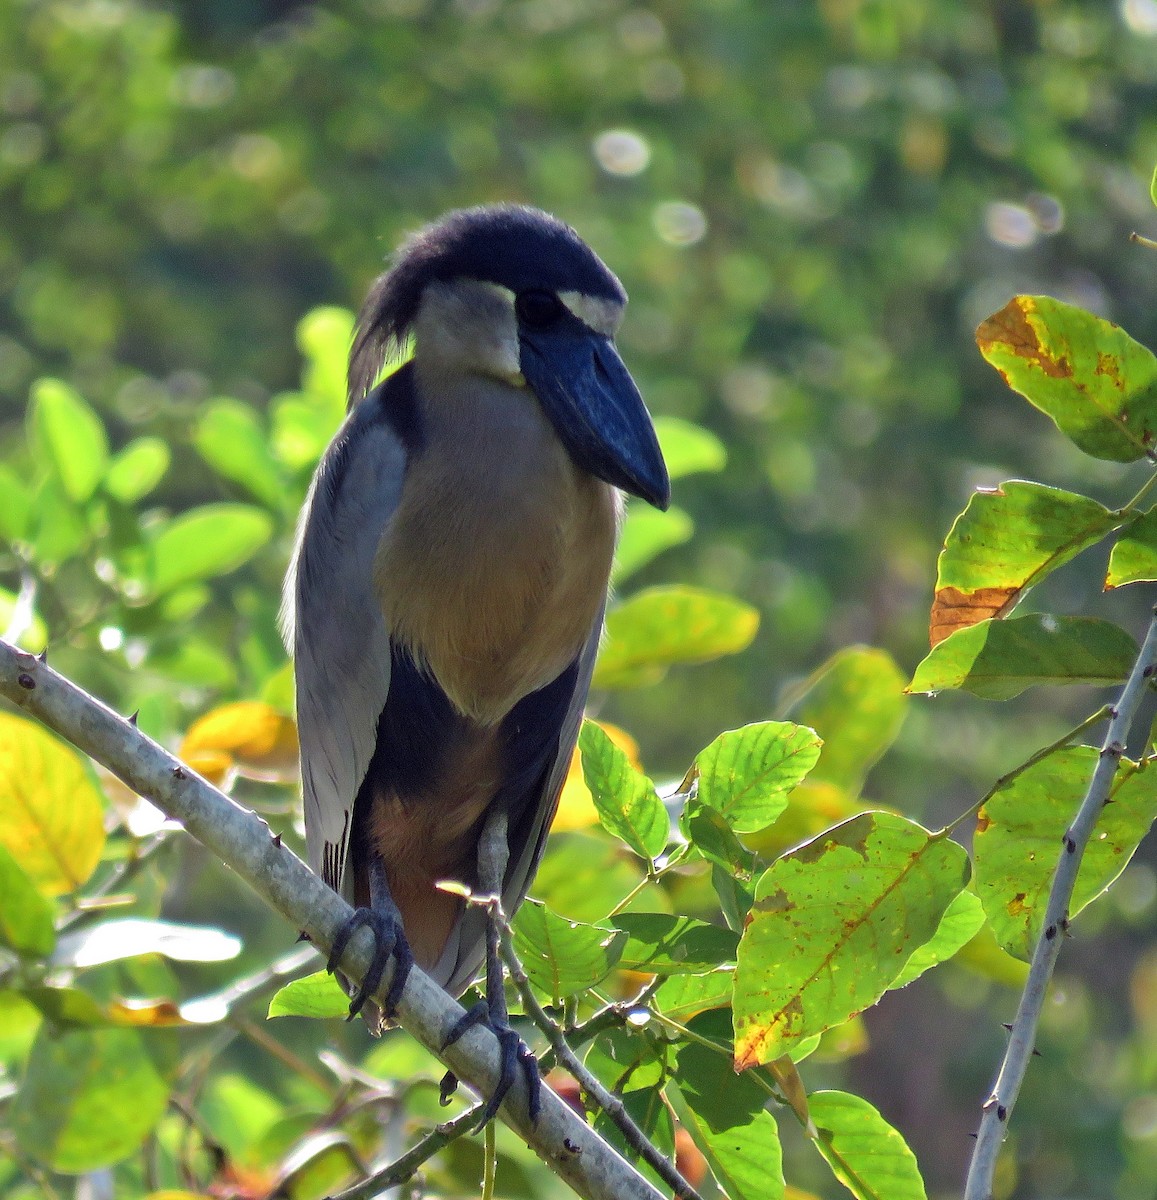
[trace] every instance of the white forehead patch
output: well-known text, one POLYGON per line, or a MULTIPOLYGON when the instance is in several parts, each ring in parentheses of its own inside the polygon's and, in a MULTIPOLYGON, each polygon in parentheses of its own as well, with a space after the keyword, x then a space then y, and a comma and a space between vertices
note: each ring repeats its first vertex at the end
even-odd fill
POLYGON ((575 291, 560 291, 557 296, 573 315, 593 330, 608 337, 613 336, 621 322, 624 306, 618 302, 604 297, 599 297, 575 291))

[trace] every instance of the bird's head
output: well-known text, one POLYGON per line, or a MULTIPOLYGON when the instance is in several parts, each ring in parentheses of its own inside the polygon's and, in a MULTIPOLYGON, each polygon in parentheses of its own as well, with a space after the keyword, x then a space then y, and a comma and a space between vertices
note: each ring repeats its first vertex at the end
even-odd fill
POLYGON ((574 461, 588 472, 664 510, 669 505, 670 483, 654 429, 640 394, 613 343, 628 298, 619 280, 570 226, 537 209, 512 205, 494 205, 452 212, 413 236, 400 250, 391 269, 375 282, 360 315, 350 361, 350 402, 355 404, 373 387, 389 350, 415 332, 419 359, 425 344, 452 368, 530 387, 574 461))

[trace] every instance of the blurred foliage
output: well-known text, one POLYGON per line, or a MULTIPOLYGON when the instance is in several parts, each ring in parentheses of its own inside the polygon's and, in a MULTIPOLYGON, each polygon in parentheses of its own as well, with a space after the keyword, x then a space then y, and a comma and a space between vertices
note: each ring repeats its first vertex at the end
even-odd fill
MULTIPOLYGON (((925 618, 943 533, 974 489, 1027 473, 1114 509, 1143 481, 1144 467, 1091 462, 1028 406, 1017 406, 975 351, 971 329, 1017 292, 1076 302, 1157 345, 1155 260, 1125 235, 1154 227, 1148 192, 1157 148, 1157 12, 1149 0, 953 5, 925 0, 623 2, 606 0, 347 0, 343 3, 15 0, 0 11, 0 625, 61 669, 176 748, 293 836, 293 790, 282 786, 291 685, 275 623, 280 582, 310 471, 342 414, 349 314, 401 235, 449 207, 499 198, 536 202, 572 222, 620 274, 633 299, 619 340, 675 458, 684 455, 671 514, 633 513, 618 570, 622 620, 646 630, 675 610, 740 654, 691 668, 648 638, 604 683, 664 682, 596 693, 595 707, 633 732, 656 779, 675 776, 723 729, 786 716, 818 730, 826 748, 776 823, 741 839, 702 805, 684 819, 715 858, 712 870, 646 884, 638 863, 581 825, 560 835, 534 890, 568 920, 598 921, 634 887, 644 911, 741 912, 751 897, 725 881, 740 851, 769 859, 864 807, 899 809, 933 826, 971 804, 996 777, 1066 729, 1082 702, 1039 692, 997 710, 964 696, 905 704, 895 686, 925 652, 925 618), (190 726, 206 710, 235 701, 266 706, 229 716, 230 744, 190 726)), ((1157 918, 1157 873, 1143 848, 1106 905, 1089 910, 1051 998, 1040 1048, 1066 1081, 1031 1070, 1011 1142, 1021 1173, 1003 1178, 1002 1193, 1150 1197, 1157 1174, 1152 951, 1138 949, 1157 918)), ((851 1080, 913 1144, 931 1190, 956 1191, 1012 1000, 991 980, 1017 978, 995 945, 976 939, 961 958, 869 1014, 870 1052, 842 1067, 817 1062, 815 1080, 851 1080)), ((104 963, 52 1010, 108 1014, 116 997, 219 996, 286 949, 288 938, 223 871, 166 835, 157 815, 105 779, 107 842, 91 888, 111 887, 128 863, 141 914, 224 928, 244 938, 241 961, 104 963)), ((211 1025, 203 1042, 189 1031, 182 1087, 203 1092, 207 1145, 224 1145, 236 1186, 269 1187, 280 1153, 321 1119, 344 1080, 277 1069, 258 1035, 211 1025)), ((1060 615, 1084 610, 1105 576, 1093 548, 1026 601, 1060 615)), ((28 950, 44 951, 43 911, 32 858, 0 862, 4 893, 26 898, 28 950)), ((325 1190, 373 1135, 351 1120, 348 1144, 316 1143, 302 1195, 325 1190)), ((0 992, 0 1043, 6 1064, 25 1062, 41 1009, 0 992)), ((432 1063, 414 1064, 389 1038, 374 1069, 412 1079, 412 1113, 436 1122, 432 1063)), ((1138 519, 1113 551, 1110 582, 1152 578, 1153 528, 1138 519)), ((324 1045, 368 1064, 359 1031, 307 1025, 293 1049, 306 1062, 324 1045)), ((1065 559, 1037 521, 1042 555, 1000 581, 1004 602, 1065 559)), ((515 1196, 551 1185, 503 1133, 504 1186, 515 1196)), ((827 1196, 833 1185, 785 1130, 788 1177, 827 1196)), ((429 1177, 445 1189, 477 1176, 475 1150, 461 1146, 429 1177)), ((154 1160, 178 1159, 186 1122, 171 1112, 155 1131, 154 1160)), ((669 977, 664 1012, 698 1012, 683 990, 711 976, 669 977)), ((1122 593, 1096 610, 1137 630, 1142 603, 1122 593)), ((75 1063, 78 1090, 117 1040, 75 1063)), ((144 1091, 172 1077, 159 1051, 144 1091)), ((718 1131, 694 1119, 704 1155, 718 1131)))

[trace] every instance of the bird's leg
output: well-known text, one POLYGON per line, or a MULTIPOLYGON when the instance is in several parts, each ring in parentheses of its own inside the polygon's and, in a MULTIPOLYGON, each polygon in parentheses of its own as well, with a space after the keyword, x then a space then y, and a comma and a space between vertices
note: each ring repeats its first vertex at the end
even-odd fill
POLYGON ((395 958, 395 969, 383 1006, 383 1016, 393 1018, 414 960, 405 935, 399 911, 391 895, 384 865, 379 853, 371 852, 368 863, 370 906, 357 908, 335 936, 327 967, 330 972, 335 971, 353 933, 362 926, 368 926, 374 934, 375 947, 370 966, 350 1003, 349 1020, 357 1015, 377 989, 391 955, 395 958))
MULTIPOLYGON (((486 1024, 498 1038, 501 1054, 499 1080, 481 1115, 479 1128, 493 1118, 514 1081, 519 1065, 523 1069, 528 1089, 528 1110, 532 1121, 536 1120, 541 1106, 541 1083, 536 1058, 509 1023, 500 946, 502 915, 498 906, 509 856, 507 813, 496 808, 486 818, 479 843, 478 860, 480 890, 494 900, 487 912, 486 947, 486 999, 472 1007, 455 1025, 445 1039, 444 1047, 456 1041, 470 1028, 478 1024, 486 1024)), ((453 1089, 450 1075, 443 1082, 443 1094, 448 1095, 453 1089)))

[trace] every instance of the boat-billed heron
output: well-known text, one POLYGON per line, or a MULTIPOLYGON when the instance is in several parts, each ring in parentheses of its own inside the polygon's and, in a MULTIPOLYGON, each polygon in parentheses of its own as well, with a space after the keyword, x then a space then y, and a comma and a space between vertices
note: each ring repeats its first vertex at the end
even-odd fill
POLYGON ((492 1117, 521 1060, 537 1097, 534 1061, 507 1023, 496 931, 484 912, 436 885, 447 879, 499 896, 508 915, 522 902, 537 867, 577 736, 600 636, 624 490, 665 509, 670 483, 648 411, 613 342, 627 299, 619 280, 569 226, 533 208, 501 204, 453 212, 412 237, 372 288, 358 320, 349 366, 349 414, 321 461, 306 502, 285 592, 286 626, 295 661, 307 847, 312 867, 356 907, 329 960, 333 970, 352 931, 366 924, 376 936, 374 963, 351 1002, 351 1016, 374 994, 391 953, 396 959, 385 1012, 396 1006, 413 962, 458 996, 487 959, 486 999, 447 1040, 478 1020, 491 1024, 504 1047, 502 1080, 485 1113, 492 1117), (378 384, 385 359, 413 337, 413 358, 378 384))

